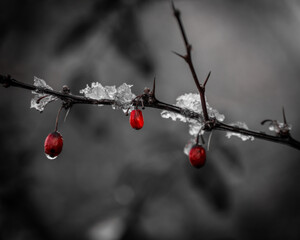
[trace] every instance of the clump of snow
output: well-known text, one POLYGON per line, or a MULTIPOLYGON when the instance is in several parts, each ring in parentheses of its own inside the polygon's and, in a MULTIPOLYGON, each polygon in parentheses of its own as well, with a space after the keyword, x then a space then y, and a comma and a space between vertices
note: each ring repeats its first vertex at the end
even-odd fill
MULTIPOLYGON (((176 99, 176 103, 175 105, 183 109, 182 113, 181 114, 168 111, 164 110, 160 113, 163 118, 170 118, 174 121, 179 120, 183 122, 187 122, 190 123, 189 126, 189 134, 196 137, 199 132, 199 131, 204 125, 205 124, 203 116, 200 95, 196 93, 187 93, 185 94, 180 96, 176 99), (198 113, 200 117, 197 120, 190 118, 192 116, 192 112, 198 113)), ((212 108, 206 101, 206 104, 209 117, 214 118, 215 118, 219 121, 224 121, 225 117, 224 115, 219 113, 217 110, 212 108)), ((199 133, 203 135, 204 132, 199 133)))
MULTIPOLYGON (((249 140, 253 141, 254 140, 254 136, 244 135, 240 133, 230 132, 226 132, 226 136, 227 138, 231 138, 231 136, 235 136, 240 138, 244 141, 249 140)), ((247 123, 241 122, 234 122, 236 123, 227 124, 229 125, 245 129, 249 130, 247 129, 249 129, 247 125, 245 124, 247 123)))
MULTIPOLYGON (((34 108, 41 112, 43 111, 46 105, 50 102, 57 100, 58 98, 54 96, 45 94, 46 93, 41 93, 38 91, 32 91, 32 94, 34 94, 34 96, 31 100, 31 104, 30 108, 34 108)), ((35 77, 34 78, 34 86, 41 87, 41 88, 53 90, 50 86, 46 84, 46 82, 42 79, 35 77)))
POLYGON ((198 121, 192 119, 188 122, 190 122, 189 127, 189 134, 196 137, 198 135, 196 134, 203 135, 204 133, 204 131, 200 129, 203 129, 204 125, 203 123, 199 123, 198 121))
POLYGON ((189 155, 189 153, 191 149, 196 143, 196 139, 194 137, 192 140, 191 138, 185 146, 184 148, 184 152, 188 157, 189 155))
POLYGON ((183 122, 186 122, 187 120, 185 116, 183 116, 180 114, 165 110, 164 109, 161 113, 161 117, 164 118, 170 118, 174 121, 176 121, 178 119, 183 122))
MULTIPOLYGON (((176 106, 181 107, 179 108, 187 109, 194 112, 198 113, 202 115, 202 107, 201 105, 200 94, 194 93, 186 93, 186 94, 179 96, 176 100, 176 106)), ((206 98, 206 105, 209 117, 214 118, 215 118, 219 121, 224 121, 225 117, 224 115, 219 113, 216 109, 213 109, 208 103, 206 98)))
POLYGON ((133 106, 131 104, 132 100, 137 96, 131 92, 131 87, 134 85, 129 85, 125 83, 124 83, 118 87, 117 90, 117 91, 114 97, 115 103, 112 107, 114 109, 119 109, 119 108, 123 109, 124 112, 126 112, 129 107, 129 113, 133 108, 133 106))
POLYGON ((124 83, 117 88, 115 87, 117 86, 102 86, 102 84, 98 82, 93 82, 90 88, 87 84, 87 87, 81 90, 80 91, 81 94, 84 94, 84 96, 90 98, 98 100, 106 99, 110 100, 114 100, 116 102, 112 106, 113 109, 123 109, 124 112, 128 111, 127 110, 131 105, 131 101, 136 97, 131 91, 131 89, 132 85, 127 85, 129 84, 124 83))
MULTIPOLYGON (((80 90, 80 93, 85 95, 84 96, 86 97, 97 100, 106 99, 113 100, 114 98, 114 96, 117 91, 115 86, 102 86, 102 84, 97 82, 93 82, 89 88, 88 84, 85 89, 80 90)), ((104 105, 99 105, 102 106, 104 105)))
POLYGON ((273 131, 278 134, 278 133, 283 132, 289 132, 292 128, 293 127, 289 124, 282 123, 275 120, 276 121, 272 121, 272 122, 269 126, 269 130, 272 131, 273 131))

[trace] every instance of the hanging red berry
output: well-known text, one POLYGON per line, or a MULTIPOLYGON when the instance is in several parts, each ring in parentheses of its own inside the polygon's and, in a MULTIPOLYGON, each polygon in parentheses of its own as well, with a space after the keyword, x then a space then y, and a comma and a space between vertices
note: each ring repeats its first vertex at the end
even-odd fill
POLYGON ((206 153, 205 148, 204 148, 200 145, 194 145, 191 149, 189 153, 189 159, 192 166, 196 168, 200 168, 203 167, 206 161, 206 153))
POLYGON ((141 129, 143 127, 144 123, 142 112, 141 110, 137 109, 133 110, 130 114, 130 118, 129 120, 130 124, 132 127, 133 128, 137 130, 141 129))
POLYGON ((51 133, 50 133, 45 140, 44 146, 44 150, 47 157, 48 158, 52 160, 54 159, 61 153, 63 145, 63 139, 60 133, 56 131, 51 133))

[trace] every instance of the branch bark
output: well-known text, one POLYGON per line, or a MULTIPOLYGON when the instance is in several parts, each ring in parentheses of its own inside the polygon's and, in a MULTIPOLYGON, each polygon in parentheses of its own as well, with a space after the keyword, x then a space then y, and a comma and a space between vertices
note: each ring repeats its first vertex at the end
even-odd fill
POLYGON ((185 60, 189 67, 193 78, 200 95, 202 109, 203 111, 203 116, 205 121, 207 122, 209 121, 209 117, 206 105, 205 92, 205 86, 209 78, 210 74, 209 72, 208 76, 204 84, 200 84, 198 77, 196 73, 194 65, 192 60, 191 49, 192 51, 192 46, 189 42, 183 26, 183 24, 180 16, 181 14, 179 10, 175 8, 173 1, 172 0, 172 5, 173 13, 175 17, 179 27, 182 36, 184 41, 186 51, 186 55, 182 55, 178 53, 174 52, 177 55, 185 60))
MULTIPOLYGON (((79 95, 74 95, 70 93, 62 92, 57 91, 35 86, 31 84, 24 83, 14 79, 9 76, 0 75, 0 83, 5 87, 15 87, 29 90, 54 96, 62 100, 62 102, 68 103, 70 107, 70 105, 78 104, 105 105, 111 105, 116 104, 114 100, 105 99, 97 100, 89 98, 79 95)), ((300 150, 300 142, 296 140, 289 134, 273 136, 265 133, 256 131, 248 130, 234 126, 228 125, 221 122, 215 119, 210 119, 206 126, 205 130, 209 131, 216 130, 227 131, 252 136, 256 138, 286 145, 296 149, 300 150)), ((163 102, 159 101, 151 91, 149 94, 143 97, 143 103, 145 107, 149 107, 157 109, 165 110, 179 114, 187 118, 198 120, 203 116, 196 112, 185 109, 163 102)), ((133 105, 138 106, 142 105, 140 100, 133 100, 133 105)))
MULTIPOLYGON (((180 15, 180 11, 176 9, 172 1, 172 9, 180 30, 185 46, 186 54, 184 55, 174 52, 177 55, 185 60, 189 67, 196 86, 200 94, 200 97, 203 115, 196 112, 166 103, 158 100, 155 95, 155 79, 154 79, 152 92, 151 90, 146 91, 141 95, 132 100, 132 104, 135 106, 149 107, 169 111, 183 116, 187 118, 198 120, 200 119, 204 121, 204 129, 202 130, 209 131, 216 130, 227 131, 241 134, 255 137, 256 138, 277 143, 284 144, 293 148, 300 150, 300 142, 293 138, 288 130, 281 131, 276 135, 271 135, 261 132, 241 128, 223 123, 214 118, 209 117, 206 105, 205 92, 205 88, 211 73, 210 71, 202 85, 200 83, 193 64, 191 52, 192 47, 187 38, 180 15)), ((9 76, 0 75, 0 84, 7 88, 11 86, 38 92, 39 93, 55 96, 62 100, 64 108, 69 108, 75 104, 109 105, 115 105, 115 100, 105 99, 98 100, 89 98, 79 95, 72 95, 67 87, 67 92, 64 88, 61 92, 41 87, 39 87, 13 79, 9 76)), ((283 109, 284 123, 287 125, 284 110, 283 109)), ((265 120, 269 122, 273 120, 265 120)))

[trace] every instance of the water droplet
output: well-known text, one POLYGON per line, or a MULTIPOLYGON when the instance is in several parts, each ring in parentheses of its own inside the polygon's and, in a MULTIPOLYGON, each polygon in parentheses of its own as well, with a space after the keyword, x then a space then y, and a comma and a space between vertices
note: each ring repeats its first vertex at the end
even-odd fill
POLYGON ((57 158, 57 156, 53 156, 53 157, 47 154, 45 154, 48 159, 53 160, 57 158))

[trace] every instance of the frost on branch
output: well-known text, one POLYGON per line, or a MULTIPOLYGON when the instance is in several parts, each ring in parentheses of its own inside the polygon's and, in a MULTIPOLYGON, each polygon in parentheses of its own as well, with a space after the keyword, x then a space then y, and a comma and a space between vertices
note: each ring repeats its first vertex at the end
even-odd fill
MULTIPOLYGON (((113 105, 112 106, 113 109, 117 109, 121 108, 125 113, 130 106, 131 106, 131 102, 136 96, 131 91, 131 87, 134 85, 129 85, 125 83, 124 83, 117 88, 117 92, 115 95, 115 104, 113 105)), ((129 112, 132 110, 131 108, 129 112)))
MULTIPOLYGON (((80 93, 85 95, 84 96, 89 98, 98 100, 105 99, 113 100, 115 95, 117 91, 115 86, 107 86, 103 87, 100 82, 93 82, 89 88, 88 84, 85 89, 80 90, 80 93)), ((99 105, 102 106, 104 105, 99 105)))
MULTIPOLYGON (((45 94, 38 91, 32 91, 32 94, 34 94, 34 96, 31 100, 31 104, 30 108, 34 108, 41 112, 43 111, 46 105, 50 102, 57 100, 58 98, 54 96, 45 94)), ((50 86, 46 84, 46 82, 42 79, 35 77, 34 78, 34 86, 41 87, 41 88, 53 90, 50 86)))
MULTIPOLYGON (((183 122, 187 122, 190 123, 189 126, 189 134, 196 137, 200 130, 204 125, 204 121, 201 104, 200 95, 196 93, 188 93, 178 97, 176 100, 176 104, 175 105, 183 109, 184 109, 181 114, 179 114, 168 111, 165 110, 161 112, 161 116, 164 118, 170 118, 174 121, 179 120, 183 122), (190 118, 189 118, 191 111, 195 112, 199 114, 200 114, 200 118, 197 120, 190 118)), ((206 104, 209 117, 214 118, 215 118, 219 121, 224 121, 225 117, 224 115, 219 113, 216 109, 211 108, 209 105, 206 100, 206 104)), ((203 130, 200 134, 204 134, 203 130)))
MULTIPOLYGON (((120 109, 120 108, 126 111, 128 107, 130 107, 132 99, 136 97, 131 91, 131 89, 132 85, 127 85, 129 84, 124 83, 117 88, 115 87, 117 86, 102 86, 102 84, 98 82, 94 83, 94 81, 89 88, 88 84, 85 89, 80 90, 80 93, 89 98, 99 100, 107 99, 109 100, 113 100, 116 102, 112 106, 113 109, 120 109)), ((101 106, 103 105, 98 105, 101 106)))
POLYGON ((272 131, 273 131, 277 134, 281 133, 285 133, 289 132, 292 128, 293 127, 289 124, 279 122, 275 120, 271 122, 269 126, 269 130, 272 131))
MULTIPOLYGON (((240 138, 244 141, 249 140, 253 141, 254 139, 254 137, 253 136, 245 135, 239 133, 231 132, 226 132, 226 136, 227 138, 231 138, 231 136, 235 136, 240 138)), ((229 125, 241 128, 248 130, 249 129, 247 125, 245 123, 241 122, 237 122, 233 123, 229 124, 229 125)))
POLYGON ((189 155, 189 153, 191 149, 196 143, 196 141, 194 137, 192 140, 191 138, 185 146, 184 149, 184 155, 185 153, 188 157, 189 155))

